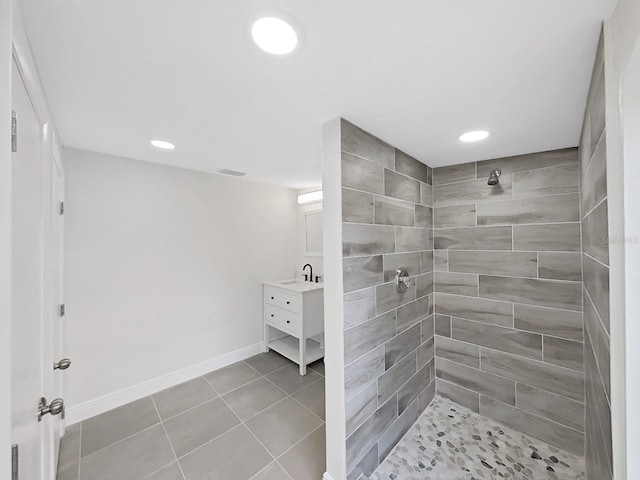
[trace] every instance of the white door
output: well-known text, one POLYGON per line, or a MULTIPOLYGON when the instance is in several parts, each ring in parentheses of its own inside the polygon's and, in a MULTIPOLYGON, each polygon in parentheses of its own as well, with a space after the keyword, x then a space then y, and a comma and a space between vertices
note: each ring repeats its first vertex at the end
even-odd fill
POLYGON ((45 293, 49 275, 45 260, 46 250, 45 238, 50 216, 50 177, 46 176, 49 165, 45 163, 45 129, 34 108, 18 67, 14 61, 12 73, 12 107, 17 117, 17 151, 12 154, 12 392, 12 443, 17 444, 19 449, 19 479, 24 480, 52 480, 55 474, 51 471, 53 446, 51 442, 52 416, 39 417, 39 403, 48 385, 52 385, 53 369, 50 346, 51 338, 49 329, 44 328, 49 316, 47 312, 49 307, 45 293))

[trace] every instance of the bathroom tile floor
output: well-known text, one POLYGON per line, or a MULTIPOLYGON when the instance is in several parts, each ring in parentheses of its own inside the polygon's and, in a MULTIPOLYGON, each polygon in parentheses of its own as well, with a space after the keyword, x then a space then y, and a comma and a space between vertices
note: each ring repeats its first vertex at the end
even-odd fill
POLYGON ((440 396, 436 396, 432 403, 409 430, 374 473, 370 476, 369 480, 571 480, 585 480, 583 459, 508 428, 479 415, 440 396))
POLYGON ((322 360, 311 365, 306 376, 298 376, 298 366, 273 351, 232 365, 118 408, 69 427, 61 443, 57 480, 199 480, 204 479, 265 480, 320 480, 325 470, 324 372, 322 360))

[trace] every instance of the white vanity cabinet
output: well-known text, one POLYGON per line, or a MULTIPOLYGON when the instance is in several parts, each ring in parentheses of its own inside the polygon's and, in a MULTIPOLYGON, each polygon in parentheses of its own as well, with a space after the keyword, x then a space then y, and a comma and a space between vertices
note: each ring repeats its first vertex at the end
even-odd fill
POLYGON ((324 326, 323 288, 322 283, 312 283, 294 279, 277 282, 264 282, 264 349, 265 353, 271 349, 288 358, 300 366, 300 375, 306 375, 306 366, 324 357, 324 346, 322 342, 324 326))

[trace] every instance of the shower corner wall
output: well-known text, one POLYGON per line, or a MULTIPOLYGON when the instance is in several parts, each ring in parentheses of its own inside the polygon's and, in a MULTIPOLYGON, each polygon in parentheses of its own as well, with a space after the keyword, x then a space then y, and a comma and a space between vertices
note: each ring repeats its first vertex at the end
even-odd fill
POLYGON ((341 159, 344 338, 344 385, 345 391, 346 465, 349 480, 372 473, 430 403, 435 394, 433 293, 433 240, 432 169, 426 165, 345 120, 341 120, 341 159), (398 268, 407 268, 412 284, 402 294, 396 288, 394 278, 398 268))

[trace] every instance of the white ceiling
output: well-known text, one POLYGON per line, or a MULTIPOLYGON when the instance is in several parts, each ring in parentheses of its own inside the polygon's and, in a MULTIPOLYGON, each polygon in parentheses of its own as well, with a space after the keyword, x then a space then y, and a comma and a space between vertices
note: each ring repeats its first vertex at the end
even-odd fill
POLYGON ((577 145, 601 21, 611 13, 615 0, 395 0, 21 0, 22 11, 50 104, 64 145, 159 163, 213 172, 223 168, 245 171, 248 178, 299 188, 319 183, 321 176, 321 124, 334 117, 343 116, 433 167, 577 145), (295 17, 305 28, 306 46, 292 57, 273 57, 258 50, 247 35, 248 21, 257 8, 276 5, 295 17), (456 139, 463 131, 488 128, 493 135, 482 144, 462 144, 456 139), (172 153, 155 150, 147 143, 154 138, 170 140, 178 146, 172 153))

